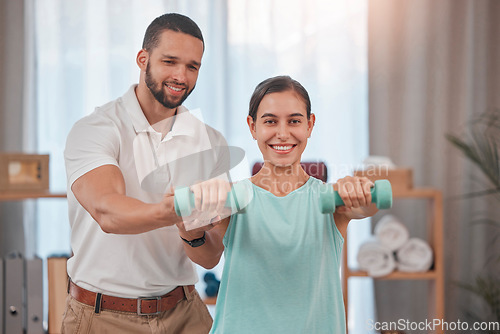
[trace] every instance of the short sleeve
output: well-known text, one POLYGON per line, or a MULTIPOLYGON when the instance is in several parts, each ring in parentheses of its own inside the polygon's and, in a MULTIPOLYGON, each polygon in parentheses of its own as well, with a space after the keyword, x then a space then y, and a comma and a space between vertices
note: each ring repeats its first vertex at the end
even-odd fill
POLYGON ((67 138, 64 154, 67 175, 68 187, 70 188, 74 181, 86 173, 98 167, 105 165, 118 165, 119 146, 120 140, 118 129, 110 119, 96 113, 94 113, 77 122, 71 130, 67 138))

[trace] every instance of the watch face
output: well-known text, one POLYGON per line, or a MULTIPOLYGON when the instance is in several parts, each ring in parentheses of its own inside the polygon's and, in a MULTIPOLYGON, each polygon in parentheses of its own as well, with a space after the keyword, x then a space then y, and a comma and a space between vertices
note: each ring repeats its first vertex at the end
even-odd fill
POLYGON ((204 235, 200 238, 189 241, 181 237, 182 240, 192 247, 198 247, 204 244, 205 242, 205 232, 204 235))
POLYGON ((189 242, 189 244, 193 247, 198 247, 204 244, 205 242, 205 237, 201 237, 203 238, 195 239, 189 242))

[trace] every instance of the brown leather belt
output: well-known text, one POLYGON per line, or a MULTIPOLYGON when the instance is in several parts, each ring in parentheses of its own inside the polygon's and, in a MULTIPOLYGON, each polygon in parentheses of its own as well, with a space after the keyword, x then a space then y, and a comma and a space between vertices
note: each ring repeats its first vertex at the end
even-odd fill
MULTIPOLYGON (((140 315, 155 315, 174 308, 179 301, 185 298, 184 290, 182 286, 179 286, 165 295, 156 297, 141 297, 136 299, 116 297, 97 293, 84 289, 71 282, 69 284, 69 294, 76 300, 84 304, 94 307, 97 314, 102 309, 134 313, 140 315)), ((193 284, 186 287, 190 293, 195 289, 193 284)))

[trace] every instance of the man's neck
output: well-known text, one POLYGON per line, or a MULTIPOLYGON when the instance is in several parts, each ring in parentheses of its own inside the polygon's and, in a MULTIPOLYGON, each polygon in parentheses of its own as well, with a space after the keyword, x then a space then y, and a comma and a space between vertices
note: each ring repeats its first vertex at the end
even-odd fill
POLYGON ((147 87, 144 85, 139 84, 135 89, 135 93, 140 106, 145 116, 149 123, 155 130, 162 133, 162 139, 172 128, 175 120, 175 116, 177 113, 177 108, 170 109, 165 107, 160 103, 156 100, 147 87))
POLYGON ((151 125, 155 131, 160 132, 162 135, 162 139, 171 131, 174 125, 177 113, 177 109, 175 109, 174 115, 171 116, 156 123, 152 124, 151 125))

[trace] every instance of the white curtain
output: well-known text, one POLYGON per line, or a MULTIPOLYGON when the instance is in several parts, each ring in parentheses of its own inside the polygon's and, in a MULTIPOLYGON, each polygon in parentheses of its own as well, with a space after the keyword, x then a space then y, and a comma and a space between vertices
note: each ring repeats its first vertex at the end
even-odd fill
MULTIPOLYGON (((445 138, 445 134, 463 135, 465 126, 471 118, 487 111, 496 110, 500 107, 500 2, 495 0, 369 0, 369 64, 370 152, 390 156, 397 165, 414 168, 414 185, 432 187, 443 190, 444 204, 444 248, 446 321, 466 320, 465 312, 473 310, 478 313, 484 312, 474 302, 473 294, 459 288, 456 282, 473 283, 477 274, 498 273, 498 229, 472 223, 479 218, 497 218, 500 213, 497 202, 492 198, 458 199, 460 195, 486 189, 490 186, 476 167, 471 165, 445 138)), ((382 321, 405 319, 418 322, 429 318, 427 313, 428 297, 425 282, 376 282, 377 309, 382 321)), ((394 211, 408 226, 412 235, 425 237, 426 210, 418 202, 397 202, 394 211)))
MULTIPOLYGON (((198 23, 205 37, 206 49, 196 89, 185 103, 190 108, 200 108, 205 121, 222 132, 230 144, 241 147, 246 151, 249 164, 261 160, 261 156, 247 129, 246 118, 251 93, 259 82, 273 75, 287 74, 301 82, 309 92, 317 122, 303 160, 321 160, 327 163, 330 183, 347 174, 368 155, 367 68, 367 0, 315 0, 307 1, 293 0, 213 1, 93 0, 81 1, 31 0, 34 5, 36 70, 33 80, 36 85, 36 107, 31 119, 36 122, 37 150, 51 153, 51 189, 65 189, 65 174, 62 154, 69 129, 76 120, 91 112, 94 108, 122 95, 132 83, 137 83, 139 72, 134 58, 141 47, 144 31, 152 19, 166 12, 179 12, 189 16, 198 23)), ((39 205, 37 250, 42 257, 54 252, 69 251, 68 228, 65 205, 56 206, 46 203, 39 205)), ((362 291, 361 303, 353 301, 350 305, 367 305, 370 314, 371 281, 363 280, 364 291, 351 284, 354 291, 362 291)), ((360 230, 352 236, 369 230, 367 224, 354 222, 360 230)), ((247 178, 250 172, 247 168, 243 173, 247 178)))

